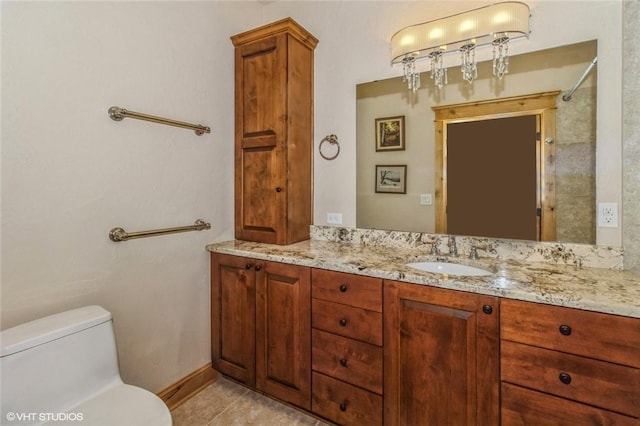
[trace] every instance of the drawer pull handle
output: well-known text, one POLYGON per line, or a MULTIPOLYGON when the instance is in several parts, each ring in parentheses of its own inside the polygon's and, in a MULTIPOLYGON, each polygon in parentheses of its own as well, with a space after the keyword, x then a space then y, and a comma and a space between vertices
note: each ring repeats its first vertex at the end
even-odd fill
POLYGON ((562 335, 567 336, 571 335, 572 331, 571 327, 567 325, 560 325, 559 330, 562 335))
POLYGON ((490 314, 493 312, 493 308, 490 305, 486 304, 482 307, 484 313, 489 315, 490 314))
POLYGON ((275 191, 276 189, 276 193, 277 191, 278 193, 282 192, 282 188, 280 187, 276 187, 275 191))
POLYGON ((343 318, 344 319, 340 319, 339 324, 343 327, 345 327, 347 324, 347 320, 343 318))
POLYGON ((568 385, 571 383, 572 379, 570 375, 564 372, 559 374, 559 379, 563 384, 568 385))
POLYGON ((256 265, 254 269, 256 270, 254 271, 259 271, 261 270, 261 266, 260 265, 256 265))
POLYGON ((345 292, 347 291, 347 286, 346 284, 342 284, 341 286, 340 284, 339 290, 344 293, 345 292))
POLYGON ((249 270, 250 268, 251 270, 252 264, 248 263, 245 265, 245 269, 249 270))
POLYGON ((347 360, 343 358, 342 360, 341 358, 339 362, 341 366, 346 367, 347 365, 347 360))
POLYGON ((343 412, 345 412, 347 409, 347 404, 346 402, 342 402, 339 406, 339 409, 343 412))

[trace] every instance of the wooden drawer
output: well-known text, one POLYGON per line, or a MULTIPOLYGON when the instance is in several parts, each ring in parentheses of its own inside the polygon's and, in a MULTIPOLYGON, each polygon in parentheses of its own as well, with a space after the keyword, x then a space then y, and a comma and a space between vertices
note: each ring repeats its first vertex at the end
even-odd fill
POLYGON ((312 327, 343 336, 382 346, 382 313, 332 302, 325 301, 320 299, 312 299, 312 327))
POLYGON ((501 347, 501 372, 502 380, 544 392, 636 417, 640 416, 640 369, 633 368, 563 353, 507 341, 503 341, 501 347))
POLYGON ((502 300, 501 305, 501 338, 518 342, 635 367, 640 367, 640 319, 584 311, 576 309, 510 300, 502 300))
POLYGON ((623 426, 638 426, 638 419, 633 418, 601 409, 515 386, 507 383, 502 383, 501 426, 578 426, 600 425, 623 426))
POLYGON ((312 411, 317 414, 341 425, 372 425, 382 425, 382 397, 376 394, 315 372, 312 375, 312 411))
POLYGON ((382 395, 382 385, 383 361, 382 348, 314 329, 312 333, 312 369, 330 376, 377 393, 382 395))
POLYGON ((382 312, 382 281, 381 279, 318 269, 312 269, 312 297, 316 298, 353 306, 377 312, 382 312))

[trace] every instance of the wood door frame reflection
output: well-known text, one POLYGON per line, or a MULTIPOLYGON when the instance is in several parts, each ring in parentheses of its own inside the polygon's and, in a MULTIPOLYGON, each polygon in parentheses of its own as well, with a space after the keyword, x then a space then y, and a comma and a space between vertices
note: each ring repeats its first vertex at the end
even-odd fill
POLYGON ((555 241, 556 237, 555 173, 556 101, 560 91, 553 91, 514 97, 450 105, 431 107, 435 114, 436 186, 435 195, 436 221, 436 233, 447 233, 447 217, 446 213, 447 197, 447 156, 446 133, 448 124, 473 121, 495 119, 527 115, 536 115, 540 117, 540 136, 537 151, 538 170, 537 197, 541 211, 539 236, 541 241, 555 241))

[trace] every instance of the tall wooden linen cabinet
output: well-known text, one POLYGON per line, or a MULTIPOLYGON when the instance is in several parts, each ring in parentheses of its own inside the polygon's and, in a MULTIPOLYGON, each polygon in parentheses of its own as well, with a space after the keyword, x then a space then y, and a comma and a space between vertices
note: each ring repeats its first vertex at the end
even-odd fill
POLYGON ((289 17, 268 25, 230 37, 235 48, 235 239, 284 245, 308 239, 313 207, 313 63, 313 52, 318 42, 316 38, 289 17))

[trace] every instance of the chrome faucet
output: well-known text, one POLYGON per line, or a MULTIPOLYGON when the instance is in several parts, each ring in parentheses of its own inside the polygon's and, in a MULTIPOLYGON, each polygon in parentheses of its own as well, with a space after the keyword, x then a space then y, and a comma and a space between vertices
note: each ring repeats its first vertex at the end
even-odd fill
POLYGON ((437 240, 432 243, 430 253, 432 255, 438 256, 440 254, 439 251, 438 246, 438 242, 437 240))
POLYGON ((456 246, 455 236, 451 235, 450 234, 448 243, 449 249, 449 255, 453 257, 457 257, 458 255, 457 244, 456 246))
POLYGON ((479 258, 477 251, 477 247, 476 246, 472 244, 470 250, 469 255, 469 259, 476 260, 479 258))

